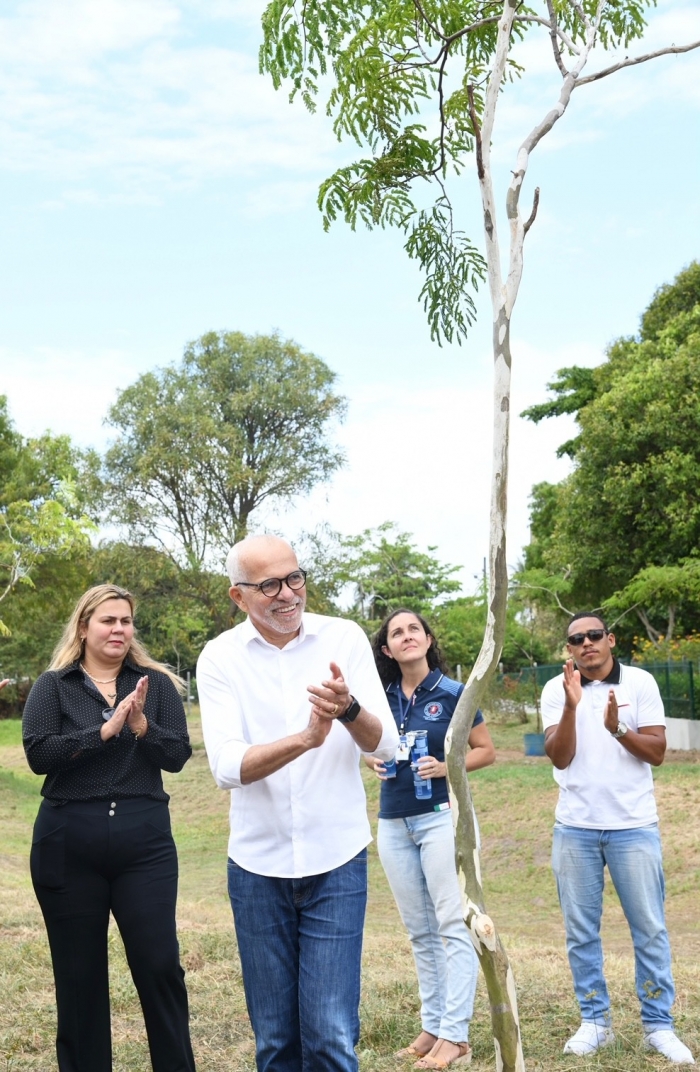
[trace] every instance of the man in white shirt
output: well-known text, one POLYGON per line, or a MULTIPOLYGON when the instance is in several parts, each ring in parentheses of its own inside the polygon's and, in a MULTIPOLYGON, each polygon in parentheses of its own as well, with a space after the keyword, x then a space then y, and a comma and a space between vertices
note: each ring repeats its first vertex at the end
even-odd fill
POLYGON ((637 667, 622 666, 613 654, 615 639, 597 613, 583 612, 572 617, 566 634, 569 657, 562 675, 546 683, 541 696, 546 751, 554 766, 554 776, 560 787, 553 841, 552 862, 565 924, 569 960, 583 1024, 564 1047, 564 1052, 584 1056, 610 1044, 615 1039, 610 1024, 610 1004, 604 975, 600 932, 605 865, 616 889, 632 935, 645 1048, 659 1052, 675 1064, 695 1064, 691 1052, 674 1033, 670 1010, 674 999, 670 947, 664 917, 664 882, 658 822, 651 767, 662 764, 666 748, 664 706, 654 677, 637 667))
POLYGON ((218 787, 231 790, 228 880, 247 1002, 255 1039, 258 1072, 351 1072, 359 1068, 355 1051, 359 1036, 360 963, 367 888, 366 848, 371 839, 359 762, 361 752, 388 762, 395 754, 399 739, 366 637, 356 622, 305 613, 305 576, 290 545, 274 536, 249 537, 233 547, 227 559, 231 596, 248 618, 206 645, 196 670, 205 746, 218 787))

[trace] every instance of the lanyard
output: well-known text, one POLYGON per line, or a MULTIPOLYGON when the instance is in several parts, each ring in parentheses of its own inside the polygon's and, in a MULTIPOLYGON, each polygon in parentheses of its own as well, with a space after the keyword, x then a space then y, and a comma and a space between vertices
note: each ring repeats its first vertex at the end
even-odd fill
POLYGON ((410 713, 410 709, 415 703, 415 690, 411 697, 405 697, 399 681, 397 688, 397 694, 399 706, 400 720, 399 735, 404 736, 405 728, 410 713))

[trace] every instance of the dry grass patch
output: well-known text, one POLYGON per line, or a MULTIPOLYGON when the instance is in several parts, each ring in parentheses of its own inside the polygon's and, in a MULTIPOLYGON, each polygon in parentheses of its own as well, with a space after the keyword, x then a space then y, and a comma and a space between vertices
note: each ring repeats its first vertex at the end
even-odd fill
MULTIPOLYGON (((666 1061, 643 1052, 629 934, 612 888, 606 891, 603 932, 617 1043, 586 1061, 561 1055, 562 1045, 578 1024, 549 859, 556 789, 547 760, 525 759, 515 745, 527 727, 493 727, 497 745, 507 744, 496 767, 475 774, 472 785, 483 838, 483 869, 487 902, 511 957, 519 991, 520 1012, 528 1072, 575 1069, 632 1072, 669 1068, 666 1061)), ((226 885, 228 796, 214 787, 201 744, 199 721, 190 722, 196 752, 181 774, 166 778, 180 860, 179 936, 191 1003, 193 1041, 199 1072, 254 1072, 254 1044, 246 1012, 226 885)), ((50 1072, 54 1067, 55 1012, 50 962, 43 924, 29 881, 28 852, 41 781, 26 771, 16 725, 0 724, 0 807, 3 818, 0 866, 0 1072, 50 1072)), ((700 935, 696 914, 700 857, 697 817, 700 807, 700 766, 671 757, 656 777, 669 889, 668 915, 674 953, 677 990, 676 1013, 679 1031, 694 1051, 700 1054, 700 935)), ((369 855, 370 891, 365 939, 360 1064, 362 1072, 386 1072, 412 1068, 409 1061, 398 1066, 392 1054, 419 1032, 417 987, 410 948, 373 845, 369 855)), ((110 950, 115 1072, 143 1072, 150 1067, 141 1015, 116 927, 111 929, 110 950)), ((495 1068, 486 990, 480 980, 471 1034, 476 1072, 495 1068)), ((368 810, 375 824, 379 783, 367 772, 368 810)))

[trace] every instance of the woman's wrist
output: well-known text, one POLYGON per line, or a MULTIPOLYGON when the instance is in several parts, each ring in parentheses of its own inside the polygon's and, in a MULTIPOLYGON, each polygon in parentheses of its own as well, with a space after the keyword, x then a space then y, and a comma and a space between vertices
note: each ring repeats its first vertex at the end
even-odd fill
POLYGON ((135 725, 131 725, 130 727, 135 737, 138 738, 143 737, 147 731, 148 727, 148 722, 145 716, 135 725))

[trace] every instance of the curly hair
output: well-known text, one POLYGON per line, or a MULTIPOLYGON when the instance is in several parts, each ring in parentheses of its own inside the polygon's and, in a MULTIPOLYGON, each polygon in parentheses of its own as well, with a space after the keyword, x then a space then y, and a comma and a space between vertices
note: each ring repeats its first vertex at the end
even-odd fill
POLYGON ((418 621, 432 642, 426 654, 429 670, 440 669, 443 673, 447 673, 447 667, 433 630, 422 615, 409 608, 398 608, 386 617, 371 643, 376 665, 381 681, 385 687, 401 677, 401 672, 395 660, 384 653, 382 649, 387 643, 389 625, 394 618, 401 614, 410 614, 418 621))

